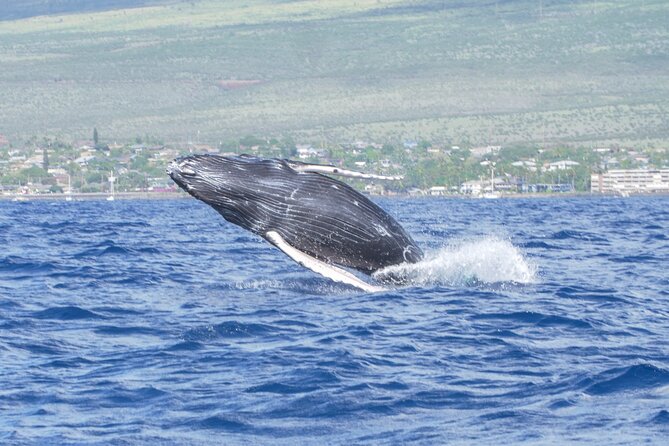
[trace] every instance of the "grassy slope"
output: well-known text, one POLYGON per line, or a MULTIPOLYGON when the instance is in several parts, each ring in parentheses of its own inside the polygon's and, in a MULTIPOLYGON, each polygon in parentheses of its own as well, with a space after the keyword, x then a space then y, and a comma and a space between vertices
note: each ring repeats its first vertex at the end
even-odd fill
POLYGON ((14 138, 50 134, 66 137, 89 136, 94 125, 104 137, 124 139, 147 134, 173 140, 199 139, 212 142, 249 134, 272 135, 290 133, 307 138, 329 137, 334 140, 426 138, 455 143, 569 142, 667 145, 669 136, 669 5, 663 0, 599 2, 544 1, 540 17, 537 0, 508 2, 480 0, 475 2, 378 0, 292 1, 255 0, 251 1, 202 1, 96 13, 34 18, 0 23, 0 132, 14 138), (219 80, 258 80, 262 83, 235 89, 221 88, 219 80))

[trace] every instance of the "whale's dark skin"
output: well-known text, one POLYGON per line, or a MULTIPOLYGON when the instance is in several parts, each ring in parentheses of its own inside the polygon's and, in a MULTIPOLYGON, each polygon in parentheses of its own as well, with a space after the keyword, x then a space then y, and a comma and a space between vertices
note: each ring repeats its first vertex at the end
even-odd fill
POLYGON ((244 155, 232 157, 209 155, 195 155, 177 159, 168 168, 169 176, 189 194, 213 207, 228 221, 270 241, 267 234, 277 233, 291 246, 299 251, 324 262, 354 269, 369 274, 385 267, 406 262, 416 262, 422 259, 423 253, 413 240, 393 218, 363 195, 344 183, 319 173, 299 171, 293 168, 300 163, 278 159, 266 159, 244 155))

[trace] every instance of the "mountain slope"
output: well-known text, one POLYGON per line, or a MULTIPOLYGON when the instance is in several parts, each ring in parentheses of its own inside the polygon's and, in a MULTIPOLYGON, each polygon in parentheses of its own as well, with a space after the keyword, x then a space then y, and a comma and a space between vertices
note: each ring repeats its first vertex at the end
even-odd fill
POLYGON ((517 142, 663 144, 669 140, 669 30, 669 4, 661 0, 577 3, 565 1, 418 1, 386 0, 281 1, 277 0, 221 1, 208 0, 137 8, 0 22, 0 132, 16 138, 47 134, 75 137, 89 134, 94 126, 104 135, 122 139, 148 134, 167 139, 216 142, 249 134, 273 136, 289 133, 302 138, 342 140, 364 138, 399 140, 422 137, 451 143, 502 144, 517 142))

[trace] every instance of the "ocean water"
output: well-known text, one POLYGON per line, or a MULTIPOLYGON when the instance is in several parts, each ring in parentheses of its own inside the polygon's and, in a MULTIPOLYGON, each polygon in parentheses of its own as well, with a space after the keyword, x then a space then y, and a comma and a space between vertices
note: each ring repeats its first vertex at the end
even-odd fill
POLYGON ((265 242, 225 222, 214 210, 195 200, 154 201, 0 202, 0 444, 114 445, 155 444, 201 445, 214 444, 666 444, 669 433, 669 197, 582 198, 471 200, 456 199, 376 200, 406 227, 429 254, 419 265, 396 267, 412 279, 410 285, 371 295, 334 283, 303 269, 265 242))

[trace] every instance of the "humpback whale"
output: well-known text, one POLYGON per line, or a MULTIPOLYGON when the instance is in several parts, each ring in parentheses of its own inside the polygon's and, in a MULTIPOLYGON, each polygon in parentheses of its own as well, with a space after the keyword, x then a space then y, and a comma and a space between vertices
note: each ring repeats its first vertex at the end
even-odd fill
POLYGON ((167 167, 167 172, 176 184, 197 199, 211 206, 228 221, 262 237, 301 265, 335 281, 346 283, 370 292, 384 289, 370 284, 353 274, 353 270, 369 275, 382 268, 406 262, 414 263, 422 259, 423 253, 410 236, 392 217, 366 197, 348 185, 325 174, 369 178, 392 179, 392 178, 350 171, 331 166, 309 164, 283 159, 268 159, 245 155, 228 157, 215 155, 194 155, 176 159, 167 167))

